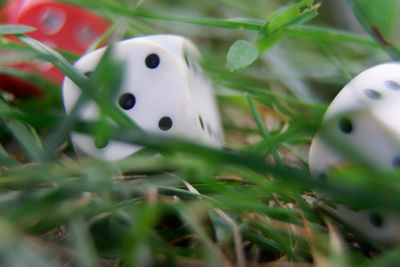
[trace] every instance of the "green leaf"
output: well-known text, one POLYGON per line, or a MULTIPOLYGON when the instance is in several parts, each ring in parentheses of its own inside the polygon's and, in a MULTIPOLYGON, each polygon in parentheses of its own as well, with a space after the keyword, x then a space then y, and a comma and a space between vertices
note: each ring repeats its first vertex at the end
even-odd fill
POLYGON ((261 30, 258 42, 259 47, 260 51, 264 51, 270 47, 281 37, 280 32, 284 29, 291 26, 300 25, 310 20, 319 14, 317 11, 320 5, 319 4, 313 5, 314 0, 303 0, 298 3, 294 4, 290 4, 281 9, 269 16, 269 17, 263 26, 261 30))
POLYGON ((290 4, 282 9, 272 14, 268 19, 265 25, 266 27, 263 29, 265 33, 271 33, 282 28, 293 24, 298 18, 308 14, 315 9, 311 6, 313 4, 313 0, 304 0, 296 4, 290 4))
POLYGON ((11 25, 3 24, 5 25, 0 25, 0 35, 16 34, 25 33, 36 31, 36 28, 28 26, 20 25, 11 25))
POLYGON ((377 37, 376 34, 382 35, 380 36, 385 39, 389 37, 392 31, 394 25, 396 21, 398 14, 398 0, 382 0, 378 1, 374 0, 349 0, 349 1, 358 20, 365 30, 370 33, 375 37, 377 37))
POLYGON ((400 49, 394 45, 390 39, 391 34, 398 17, 398 0, 383 0, 379 1, 369 0, 349 0, 349 2, 357 19, 366 32, 379 43, 394 60, 400 60, 400 49))
POLYGON ((251 64, 258 58, 259 52, 257 46, 247 41, 243 40, 238 40, 231 46, 228 52, 227 57, 227 66, 230 71, 237 71, 243 69, 247 67, 251 64))

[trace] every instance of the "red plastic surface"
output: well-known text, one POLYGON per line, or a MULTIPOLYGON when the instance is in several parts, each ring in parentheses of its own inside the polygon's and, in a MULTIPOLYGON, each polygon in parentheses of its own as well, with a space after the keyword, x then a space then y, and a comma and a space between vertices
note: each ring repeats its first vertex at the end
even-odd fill
MULTIPOLYGON (((59 49, 69 51, 81 55, 96 41, 102 36, 109 26, 109 22, 97 15, 86 10, 67 4, 59 2, 47 0, 11 0, 3 9, 0 13, 0 19, 2 23, 27 25, 37 28, 37 31, 29 33, 27 35, 55 49, 59 49)), ((46 64, 39 64, 33 63, 32 68, 24 68, 30 70, 39 70, 41 76, 57 84, 61 84, 64 76, 60 71, 53 66, 46 64)), ((4 75, 0 75, 0 88, 8 87, 13 89, 17 86, 9 83, 17 78, 4 80, 4 75)), ((26 90, 28 96, 33 94, 31 88, 26 90)), ((23 89, 19 89, 19 96, 23 95, 23 89)), ((16 38, 9 37, 14 40, 16 38)))

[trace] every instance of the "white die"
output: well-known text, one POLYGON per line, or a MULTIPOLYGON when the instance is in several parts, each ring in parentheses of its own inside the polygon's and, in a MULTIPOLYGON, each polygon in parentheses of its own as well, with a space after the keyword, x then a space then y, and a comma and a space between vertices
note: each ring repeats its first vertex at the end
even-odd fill
MULTIPOLYGON (((343 88, 330 105, 325 115, 321 129, 314 138, 311 145, 309 155, 309 164, 311 175, 318 178, 323 178, 327 170, 341 164, 351 162, 351 157, 342 154, 329 143, 326 138, 327 134, 332 137, 344 147, 362 156, 363 160, 375 168, 383 170, 389 170, 400 166, 400 119, 400 63, 386 63, 369 69, 358 75, 343 88)), ((341 218, 347 223, 376 241, 390 245, 397 243, 400 239, 400 221, 396 216, 379 211, 362 210, 357 212, 338 204, 336 208, 329 208, 329 210, 341 218)))
MULTIPOLYGON (((112 57, 122 62, 124 66, 123 80, 114 100, 115 104, 122 110, 145 131, 154 134, 182 137, 215 147, 221 147, 223 143, 223 133, 217 105, 213 90, 209 81, 205 78, 199 65, 200 55, 193 43, 183 37, 174 35, 152 35, 120 41, 115 43, 112 48, 112 57)), ((107 160, 115 160, 123 158, 139 150, 142 147, 117 141, 110 141, 104 148, 97 148, 91 136, 75 132, 70 136, 76 149, 90 155, 107 160)), ((82 57, 73 65, 81 72, 87 74, 94 71, 106 48, 101 48, 82 57)), ((69 79, 65 78, 63 86, 63 97, 65 108, 68 114, 72 110, 81 93, 80 89, 69 79)), ((80 110, 81 119, 89 121, 98 119, 99 114, 98 108, 95 103, 91 102, 80 110)))

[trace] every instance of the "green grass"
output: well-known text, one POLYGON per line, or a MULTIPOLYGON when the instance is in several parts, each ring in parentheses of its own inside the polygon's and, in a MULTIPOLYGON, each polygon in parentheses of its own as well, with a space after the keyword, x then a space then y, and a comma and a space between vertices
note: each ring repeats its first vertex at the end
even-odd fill
POLYGON ((46 94, 40 99, 10 99, 3 94, 0 100, 0 263, 6 266, 58 266, 62 265, 93 266, 253 266, 280 261, 285 267, 306 264, 321 266, 395 266, 400 264, 399 246, 386 247, 370 239, 331 215, 324 208, 329 200, 321 201, 314 192, 327 192, 340 202, 355 208, 380 208, 395 214, 400 214, 399 171, 385 172, 373 169, 366 164, 329 173, 332 179, 316 180, 309 177, 307 151, 329 102, 346 83, 360 71, 376 64, 398 58, 399 51, 396 45, 396 32, 398 12, 397 1, 386 0, 382 14, 376 1, 348 0, 347 5, 352 8, 366 33, 356 33, 339 26, 334 19, 334 13, 325 2, 316 3, 311 0, 293 1, 232 0, 204 1, 123 1, 87 0, 83 1, 68 1, 98 13, 111 21, 114 27, 104 38, 126 38, 158 33, 173 33, 186 36, 196 42, 204 57, 203 67, 215 86, 222 116, 225 133, 226 149, 218 150, 176 138, 167 139, 143 133, 129 118, 109 101, 113 86, 119 80, 118 71, 122 66, 105 56, 92 78, 88 79, 74 69, 71 63, 77 56, 64 51, 56 51, 24 35, 32 29, 24 27, 0 26, 0 34, 15 34, 24 44, 1 41, 1 49, 16 51, 22 56, 50 61, 82 89, 83 93, 75 110, 68 115, 64 112, 60 89, 36 76, 6 67, 0 67, 0 73, 7 73, 42 85, 46 94), (94 128, 99 135, 146 146, 147 150, 116 162, 104 162, 90 157, 77 159, 69 141, 71 130, 92 133, 94 128), (77 110, 90 99, 98 104, 105 119, 94 125, 80 120, 77 110), (123 36, 112 35, 120 29, 123 36), (158 152, 164 157, 153 157, 158 152))

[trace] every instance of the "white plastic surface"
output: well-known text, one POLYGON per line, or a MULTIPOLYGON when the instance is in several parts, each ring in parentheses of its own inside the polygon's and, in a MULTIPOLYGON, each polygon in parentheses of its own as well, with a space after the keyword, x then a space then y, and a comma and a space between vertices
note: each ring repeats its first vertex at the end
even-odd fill
MULTIPOLYGON (((317 178, 324 177, 329 168, 334 168, 341 164, 353 162, 350 152, 362 159, 371 166, 383 170, 387 170, 397 168, 396 160, 400 155, 400 63, 387 63, 368 69, 357 76, 344 87, 329 106, 324 118, 321 128, 312 142, 309 154, 309 164, 311 175, 317 178), (344 119, 351 123, 351 131, 343 131, 339 125, 344 119), (345 150, 339 148, 331 143, 342 145, 345 150)), ((400 241, 400 223, 399 219, 391 215, 378 211, 384 224, 378 226, 373 224, 370 219, 371 211, 365 211, 355 212, 343 206, 338 205, 337 209, 329 208, 332 212, 357 229, 371 238, 385 244, 394 244, 400 241)))

